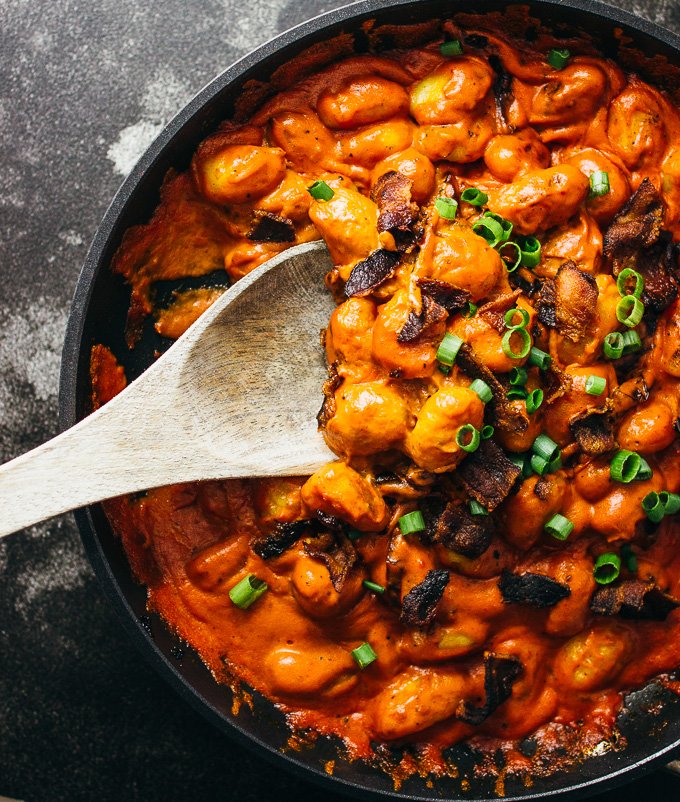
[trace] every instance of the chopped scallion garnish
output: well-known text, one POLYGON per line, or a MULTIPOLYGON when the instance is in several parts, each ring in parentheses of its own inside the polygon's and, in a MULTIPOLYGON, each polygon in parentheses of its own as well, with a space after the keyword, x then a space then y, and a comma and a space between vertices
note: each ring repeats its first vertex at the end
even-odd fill
POLYGON ((521 264, 530 269, 534 268, 540 263, 541 257, 541 245, 538 238, 531 236, 517 238, 521 253, 521 264))
POLYGON ((558 514, 553 515, 545 525, 544 529, 554 538, 562 541, 566 540, 574 529, 574 524, 566 517, 558 513, 558 514))
POLYGON ((532 452, 549 462, 558 454, 560 450, 558 444, 551 439, 548 435, 542 433, 537 436, 532 445, 532 452))
POLYGON ((616 308, 616 315, 619 322, 630 328, 635 327, 642 319, 644 312, 644 305, 639 299, 632 295, 627 295, 620 299, 616 308))
POLYGON ((424 518, 422 514, 419 510, 415 510, 400 517, 398 521, 398 525, 401 532, 404 535, 411 534, 427 530, 424 518))
POLYGON ((518 269, 522 262, 522 253, 520 247, 516 242, 509 241, 499 244, 498 251, 505 265, 508 272, 511 273, 518 269))
POLYGON ((506 312, 504 316, 504 321, 506 328, 512 330, 524 328, 528 325, 530 318, 529 313, 524 309, 517 307, 513 307, 506 312), (517 318, 518 314, 520 319, 518 322, 517 318))
POLYGON ((449 41, 443 42, 440 46, 440 53, 445 56, 458 56, 463 54, 463 50, 462 43, 457 38, 449 41))
POLYGON ((510 371, 509 378, 510 384, 513 386, 524 386, 528 379, 528 374, 525 368, 519 367, 521 368, 515 367, 510 371))
POLYGON ((457 213, 458 205, 457 201, 452 198, 442 197, 438 197, 435 201, 434 205, 441 218, 451 220, 455 219, 457 213))
POLYGON ((640 299, 644 290, 644 278, 640 273, 630 268, 624 268, 617 278, 617 287, 619 294, 623 297, 630 295, 640 299), (628 289, 631 279, 634 283, 632 289, 628 289))
POLYGON ((585 385, 585 392, 591 395, 598 396, 603 394, 606 388, 606 380, 602 377, 592 374, 587 377, 585 385))
POLYGON ((550 355, 535 346, 530 349, 528 362, 529 364, 537 367, 542 370, 547 370, 550 366, 552 359, 550 355))
POLYGON ((616 553, 604 553, 597 558, 594 564, 593 574, 596 582, 603 585, 609 584, 617 579, 620 573, 621 565, 621 558, 616 553))
POLYGON ((571 54, 569 50, 565 48, 559 49, 551 49, 548 54, 547 59, 548 63, 554 68, 558 70, 562 70, 568 64, 571 57, 571 54))
POLYGON ((454 364, 458 352, 463 344, 463 340, 455 334, 447 333, 442 340, 436 353, 436 358, 442 365, 450 367, 454 364))
POLYGON ((624 346, 624 342, 623 335, 619 332, 612 332, 607 334, 603 342, 603 352, 606 358, 613 360, 620 358, 623 354, 624 346))
POLYGON ((513 386, 507 391, 506 396, 509 400, 515 400, 519 399, 523 400, 528 397, 528 392, 524 386, 518 385, 517 386, 513 386))
POLYGON ((630 329, 622 333, 623 343, 623 350, 622 355, 626 355, 637 351, 641 349, 642 345, 641 339, 637 331, 630 329))
POLYGON ((485 507, 472 498, 469 502, 469 507, 471 515, 488 516, 488 511, 485 507))
POLYGON ((529 393, 526 399, 526 408, 528 413, 532 414, 536 412, 542 404, 544 399, 544 393, 542 389, 538 388, 529 393))
POLYGON ((328 201, 334 197, 334 191, 325 181, 317 180, 311 186, 307 188, 308 193, 315 199, 318 200, 328 201))
POLYGON ((506 331, 501 340, 501 347, 505 356, 511 359, 523 359, 530 353, 531 347, 531 337, 525 328, 514 328, 506 331), (513 351, 512 340, 519 338, 521 342, 518 351, 513 351))
POLYGON ((472 225, 473 232, 485 239, 490 246, 494 247, 503 241, 503 228, 496 220, 482 217, 472 225))
POLYGON ((358 647, 352 650, 351 654, 361 669, 365 668, 377 659, 377 655, 371 646, 368 642, 365 642, 358 647))
POLYGON ((465 312, 463 313, 463 317, 470 318, 474 317, 477 311, 478 307, 477 305, 471 302, 468 302, 467 308, 465 312))
POLYGON ((268 587, 267 583, 250 573, 229 590, 229 596, 234 605, 242 609, 246 609, 250 606, 265 593, 268 587))
POLYGON ((658 493, 654 492, 649 492, 642 500, 641 504, 647 518, 654 523, 658 523, 662 520, 666 513, 665 506, 658 493))
POLYGON ((615 481, 626 484, 636 480, 643 480, 651 477, 652 473, 651 469, 647 462, 637 453, 627 450, 619 450, 614 456, 610 465, 610 476, 615 481))
POLYGON ((589 178, 590 188, 589 194, 591 198, 605 195, 610 192, 610 182, 608 172, 597 170, 592 173, 589 178))
POLYGON ((487 403, 492 400, 493 396, 491 389, 487 383, 480 379, 475 379, 470 385, 469 389, 475 392, 483 403, 487 403))
POLYGON ((638 563, 636 554, 633 551, 630 543, 624 543, 621 549, 621 557, 627 568, 633 574, 637 573, 638 567, 638 563))
POLYGON ((490 439, 493 435, 495 431, 493 425, 485 425, 481 430, 481 435, 482 439, 490 439))
POLYGON ((488 200, 488 195, 479 189, 474 187, 471 187, 464 190, 461 194, 461 200, 471 205, 479 207, 483 206, 488 200))
POLYGON ((471 453, 477 450, 481 441, 481 433, 471 424, 465 424, 458 429, 455 439, 458 446, 464 451, 468 453, 471 453))
POLYGON ((379 594, 383 594, 385 592, 385 588, 381 585, 377 583, 373 582, 369 580, 364 580, 362 584, 367 589, 379 594))

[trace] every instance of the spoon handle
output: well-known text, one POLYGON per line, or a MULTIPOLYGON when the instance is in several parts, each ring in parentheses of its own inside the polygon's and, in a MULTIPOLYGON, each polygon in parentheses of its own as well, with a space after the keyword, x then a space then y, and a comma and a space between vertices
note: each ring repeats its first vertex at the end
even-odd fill
POLYGON ((178 468, 174 450, 178 445, 175 438, 170 443, 152 422, 160 420, 158 412, 126 403, 129 390, 55 438, 0 467, 0 537, 61 513, 104 499, 176 481, 182 472, 178 468))

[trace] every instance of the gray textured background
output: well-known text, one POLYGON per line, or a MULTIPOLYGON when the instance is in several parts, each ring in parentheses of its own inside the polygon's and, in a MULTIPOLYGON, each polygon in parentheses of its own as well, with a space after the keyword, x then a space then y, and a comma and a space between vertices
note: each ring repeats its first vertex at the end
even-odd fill
MULTIPOLYGON (((137 158, 175 112, 214 75, 256 45, 308 17, 342 4, 331 0, 196 0, 190 3, 171 0, 0 0, 0 460, 4 461, 42 442, 57 431, 58 368, 67 312, 81 263, 105 208, 137 158)), ((0 542, 0 795, 34 801, 119 800, 287 800, 294 795, 302 802, 318 798, 317 790, 266 765, 210 728, 166 687, 132 648, 103 598, 84 555, 70 516, 0 542)), ((680 781, 659 773, 603 800, 680 800, 680 781)), ((679 0, 618 0, 618 5, 673 28, 680 28, 679 0)))

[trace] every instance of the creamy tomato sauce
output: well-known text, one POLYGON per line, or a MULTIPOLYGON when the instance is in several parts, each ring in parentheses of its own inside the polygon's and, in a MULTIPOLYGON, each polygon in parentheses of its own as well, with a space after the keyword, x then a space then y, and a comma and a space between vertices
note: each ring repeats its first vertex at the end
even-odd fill
MULTIPOLYGON (((319 425, 338 459, 310 477, 215 482, 167 487, 107 503, 106 509, 153 608, 198 652, 219 681, 243 680, 285 710, 292 727, 341 736, 351 756, 372 759, 375 743, 418 744, 426 768, 446 772, 445 748, 465 738, 490 752, 501 746, 517 767, 532 763, 515 747, 534 734, 540 751, 567 745, 570 759, 612 736, 622 693, 680 665, 680 535, 671 494, 680 491, 677 432, 680 398, 680 311, 677 300, 677 239, 680 234, 680 115, 665 93, 593 53, 548 54, 561 46, 542 33, 533 44, 469 17, 464 30, 449 22, 433 41, 417 48, 342 58, 269 99, 246 124, 226 122, 200 145, 188 172, 168 175, 153 220, 128 232, 112 266, 133 287, 127 339, 133 348, 145 317, 154 313, 159 333, 177 338, 213 300, 219 290, 193 290, 162 310, 153 309, 153 282, 225 270, 234 281, 291 244, 324 238, 335 266, 327 282, 339 301, 324 338, 329 370, 319 425), (228 593, 250 574, 267 583, 267 591, 245 610, 228 593), (628 450, 640 474, 624 482, 612 464, 628 450), (645 513, 654 492, 669 500, 666 514, 645 513), (376 657, 362 668, 354 651, 367 643, 376 657), (455 360, 441 353, 442 342, 459 344, 455 360), (617 333, 626 335, 626 354, 616 353, 617 333), (554 449, 542 464, 537 440, 554 449)), ((94 404, 104 403, 125 385, 123 373, 109 350, 97 345, 92 362, 94 404)))

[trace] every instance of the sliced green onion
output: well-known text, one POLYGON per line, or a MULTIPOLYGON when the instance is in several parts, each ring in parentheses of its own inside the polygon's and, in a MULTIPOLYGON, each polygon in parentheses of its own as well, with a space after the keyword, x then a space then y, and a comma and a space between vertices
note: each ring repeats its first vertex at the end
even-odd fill
POLYGON ((532 236, 518 238, 521 254, 521 264, 530 269, 535 267, 540 263, 541 257, 541 244, 537 238, 532 236))
POLYGON ((516 307, 514 307, 507 311, 504 316, 504 322, 507 329, 514 330, 524 328, 528 325, 530 318, 529 314, 526 310, 516 307), (519 323, 515 321, 515 316, 519 314, 521 320, 519 323))
POLYGON ((619 332, 611 332, 604 337, 603 347, 603 351, 606 358, 613 360, 620 358, 623 354, 624 346, 624 342, 623 335, 619 332))
POLYGON ((528 374, 525 368, 519 367, 515 367, 510 371, 509 378, 510 384, 513 386, 524 386, 528 379, 528 374))
POLYGON ((633 328, 641 321, 644 313, 644 305, 639 299, 632 295, 626 295, 618 303, 616 309, 617 320, 628 327, 633 328))
POLYGON ((602 395, 606 388, 606 379, 592 374, 587 377, 585 387, 586 393, 596 396, 602 395))
POLYGON ((488 516, 488 510, 482 505, 472 498, 469 502, 469 508, 472 515, 488 516))
POLYGON ((438 366, 438 370, 443 374, 448 376, 451 372, 452 368, 446 365, 440 364, 438 366))
POLYGON ((536 347, 531 347, 528 360, 529 364, 537 367, 542 370, 547 370, 550 366, 552 359, 550 355, 536 347))
POLYGON ((499 215, 490 211, 486 211, 483 215, 483 219, 492 219, 500 225, 502 230, 501 241, 504 242, 510 239, 514 227, 513 223, 499 215))
POLYGON ((564 541, 568 538, 574 528, 574 524, 566 517, 558 513, 552 516, 544 526, 545 531, 557 540, 564 541))
POLYGON ((350 652, 361 669, 365 668, 377 659, 377 655, 369 643, 365 642, 350 652))
POLYGON ((452 220, 455 219, 457 212, 458 204, 456 200, 452 198, 442 197, 438 197, 435 201, 434 205, 441 218, 452 220))
POLYGON ((642 348, 642 344, 641 339, 637 331, 630 329, 622 333, 623 343, 623 354, 624 356, 630 353, 636 352, 642 348))
POLYGON ((593 574, 596 582, 603 585, 609 584, 619 577, 621 566, 621 558, 616 553, 606 553, 599 556, 596 560, 594 564, 593 574))
POLYGON ((492 400, 493 396, 492 392, 488 384, 482 380, 476 379, 470 385, 469 389, 474 391, 479 397, 481 401, 485 404, 492 400))
POLYGON ((327 201, 333 198, 334 194, 334 191, 325 181, 317 180, 311 186, 307 188, 308 193, 316 200, 320 200, 327 201))
POLYGON ((549 461, 533 453, 530 458, 530 464, 533 471, 540 476, 542 476, 548 472, 549 461))
POLYGON ((642 465, 642 459, 639 454, 628 450, 620 450, 615 455, 610 465, 610 475, 612 479, 618 482, 627 484, 638 478, 639 473, 642 465))
POLYGON ((488 200, 488 195, 477 188, 472 187, 464 190, 461 194, 461 200, 474 206, 483 206, 488 200))
POLYGON ((400 517, 398 521, 398 525, 402 534, 407 535, 427 530, 423 515, 419 510, 415 510, 400 517))
POLYGON ((267 583, 250 573, 229 590, 229 596, 234 605, 242 609, 246 609, 265 593, 268 587, 267 583))
POLYGON ((512 273, 519 268, 522 262, 522 253, 518 244, 511 241, 510 241, 499 244, 498 251, 507 269, 508 273, 512 273), (508 249, 511 253, 507 253, 508 249))
POLYGON ((630 268, 624 268, 619 275, 617 279, 617 288, 621 296, 631 295, 636 298, 640 299, 644 290, 644 278, 640 273, 630 268), (627 290, 628 283, 632 278, 635 283, 632 291, 627 290))
POLYGON ((458 446, 464 451, 468 453, 471 453, 477 450, 481 441, 481 433, 471 424, 465 424, 458 429, 455 440, 458 446))
POLYGON ((653 472, 647 461, 641 457, 640 460, 640 467, 636 476, 635 479, 639 481, 643 481, 649 479, 653 476, 653 472))
POLYGON ((385 593, 385 588, 381 585, 377 583, 373 582, 369 580, 364 580, 362 584, 367 589, 379 594, 385 593))
POLYGON ((531 347, 531 337, 525 328, 514 328, 505 332, 501 341, 501 345, 504 355, 511 359, 520 359, 524 358, 530 353, 531 347), (522 342, 519 352, 512 351, 511 339, 518 336, 522 342))
POLYGON ((666 491, 662 491, 659 496, 664 506, 666 515, 672 515, 680 511, 680 495, 666 491))
POLYGON ((495 431, 493 425, 485 425, 481 430, 481 435, 482 439, 490 439, 493 435, 495 431))
POLYGON ((528 396, 528 392, 525 387, 521 386, 514 386, 507 391, 506 396, 509 400, 518 400, 516 399, 525 400, 528 396))
POLYGON ((496 220, 489 218, 481 218, 472 225, 472 231, 479 236, 485 239, 488 244, 493 247, 502 242, 504 234, 503 228, 496 220))
POLYGON ((592 173, 589 178, 590 188, 589 197, 597 197, 605 195, 610 192, 610 182, 608 172, 597 170, 592 173))
POLYGON ((527 478, 533 474, 530 462, 530 455, 526 452, 522 453, 511 453, 507 455, 511 462, 521 469, 523 477, 527 478))
POLYGON ((468 302, 467 308, 466 312, 463 313, 463 317, 468 318, 472 318, 476 314, 478 307, 477 305, 471 302, 468 302))
POLYGON ((347 536, 350 541, 355 541, 359 539, 364 533, 354 528, 348 528, 347 531, 347 536))
POLYGON ((538 388, 532 391, 527 397, 526 402, 526 409, 529 414, 532 414, 536 412, 542 404, 544 399, 544 393, 542 389, 538 388))
POLYGON ((630 543, 624 543, 621 549, 621 556, 628 570, 632 573, 637 573, 638 567, 638 563, 636 554, 633 551, 630 543))
POLYGON ((662 520, 666 513, 665 506, 659 494, 655 492, 649 492, 642 500, 642 508, 647 518, 654 523, 658 523, 662 520))
POLYGON ((533 453, 543 458, 548 461, 552 460, 559 451, 559 446, 548 435, 541 433, 536 438, 533 443, 531 448, 533 453))
POLYGON ((443 42, 440 46, 440 53, 445 56, 458 56, 463 54, 463 50, 462 43, 457 38, 449 41, 443 42))
POLYGON ((447 333, 442 340, 437 351, 436 356, 437 361, 446 366, 451 367, 454 363, 459 350, 463 344, 463 340, 455 334, 447 333))
POLYGON ((562 70, 568 63, 571 57, 570 51, 565 48, 560 49, 551 49, 548 54, 547 59, 548 63, 557 70, 562 70))

